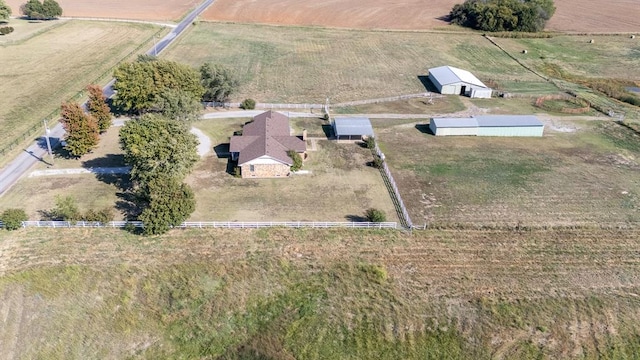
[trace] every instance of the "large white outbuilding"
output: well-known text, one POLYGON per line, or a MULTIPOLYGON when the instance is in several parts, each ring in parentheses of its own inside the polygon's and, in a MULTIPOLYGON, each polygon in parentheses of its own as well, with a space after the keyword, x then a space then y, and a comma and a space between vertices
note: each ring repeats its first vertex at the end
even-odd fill
POLYGON ((430 80, 441 94, 447 94, 464 95, 473 98, 491 98, 492 93, 492 89, 487 86, 470 72, 465 70, 449 66, 443 66, 429 69, 429 74, 428 76, 430 80))
POLYGON ((434 136, 450 136, 454 135, 463 136, 505 136, 514 137, 518 136, 529 137, 543 137, 544 125, 537 117, 530 115, 489 115, 466 118, 432 118, 429 127, 434 136))

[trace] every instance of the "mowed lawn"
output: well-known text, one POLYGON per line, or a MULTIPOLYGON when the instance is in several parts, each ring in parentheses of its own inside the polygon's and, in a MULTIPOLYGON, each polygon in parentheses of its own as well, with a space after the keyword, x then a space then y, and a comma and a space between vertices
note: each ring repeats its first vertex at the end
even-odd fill
POLYGON ((543 138, 456 137, 436 137, 426 132, 426 125, 407 124, 378 129, 377 134, 413 222, 417 224, 452 226, 456 224, 477 225, 539 226, 552 225, 566 226, 636 224, 640 221, 640 136, 628 129, 609 121, 573 122, 569 120, 547 124, 543 138))
MULTIPOLYGON (((334 102, 373 98, 422 92, 426 89, 418 76, 426 76, 430 67, 450 65, 472 70, 481 80, 531 82, 537 86, 542 80, 523 68, 478 33, 444 34, 438 33, 364 31, 328 29, 301 27, 285 27, 223 23, 199 23, 164 54, 166 58, 199 66, 204 62, 220 63, 234 69, 242 82, 239 91, 232 96, 235 101, 250 97, 262 102, 325 102, 327 97, 334 102)), ((550 92, 547 87, 542 92, 550 92)))
MULTIPOLYGON (((30 37, 14 42, 0 45, 0 95, 0 127, 4 130, 0 141, 0 148, 6 146, 37 124, 41 124, 43 118, 51 117, 63 101, 70 99, 84 89, 90 83, 104 83, 111 75, 111 69, 120 62, 133 57, 135 52, 141 45, 152 42, 153 35, 160 31, 159 27, 151 25, 104 22, 68 21, 47 31, 33 33, 30 37)), ((17 27, 16 32, 23 30, 26 26, 17 27)))
MULTIPOLYGON (((373 158, 370 151, 357 144, 339 144, 326 140, 317 141, 316 151, 308 150, 308 158, 304 163, 303 170, 307 170, 311 173, 280 179, 249 179, 235 178, 229 171, 227 158, 218 156, 215 152, 202 160, 187 180, 194 190, 197 199, 196 210, 189 220, 196 221, 362 221, 366 209, 373 207, 385 212, 388 221, 398 221, 394 207, 379 171, 367 165, 373 158)), ((216 150, 222 152, 229 149, 225 145, 234 131, 241 129, 241 125, 251 119, 203 120, 193 125, 209 135, 216 150)), ((310 129, 321 129, 322 120, 318 119, 316 124, 306 121, 306 127, 310 129)))

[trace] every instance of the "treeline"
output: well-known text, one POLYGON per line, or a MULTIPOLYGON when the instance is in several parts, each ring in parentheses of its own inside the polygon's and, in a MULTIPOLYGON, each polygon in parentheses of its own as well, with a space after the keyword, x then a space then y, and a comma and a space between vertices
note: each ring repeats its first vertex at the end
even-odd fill
POLYGON ((475 29, 494 32, 503 31, 537 32, 543 30, 547 22, 553 15, 555 11, 553 0, 466 0, 464 3, 455 5, 449 14, 451 22, 463 26, 475 29))

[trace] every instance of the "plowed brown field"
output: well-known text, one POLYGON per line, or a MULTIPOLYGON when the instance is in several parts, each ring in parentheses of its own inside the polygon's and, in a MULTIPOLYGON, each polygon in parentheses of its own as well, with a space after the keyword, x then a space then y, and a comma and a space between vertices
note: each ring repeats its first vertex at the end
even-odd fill
MULTIPOLYGON (((444 20, 453 5, 462 0, 401 0, 390 2, 383 0, 330 0, 321 2, 313 0, 218 0, 202 15, 206 20, 249 22, 284 25, 311 25, 332 27, 394 29, 427 29, 447 25, 444 20)), ((640 30, 640 8, 636 0, 558 0, 556 2, 557 12, 548 25, 549 30, 587 32, 631 32, 640 30)))
MULTIPOLYGON (((194 7, 202 1, 198 0, 166 0, 162 1, 154 0, 113 0, 109 1, 91 0, 57 0, 60 5, 63 9, 63 16, 82 17, 93 17, 127 19, 150 20, 176 20, 183 16, 188 10, 194 7)), ((27 1, 23 0, 8 0, 5 2, 12 7, 13 15, 20 16, 19 7, 27 1)))

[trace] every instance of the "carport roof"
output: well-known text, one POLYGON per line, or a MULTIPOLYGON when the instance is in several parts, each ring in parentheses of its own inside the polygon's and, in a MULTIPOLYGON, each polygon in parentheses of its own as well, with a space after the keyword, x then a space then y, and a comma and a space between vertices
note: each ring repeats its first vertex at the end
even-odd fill
POLYGON ((334 128, 337 136, 374 136, 373 128, 372 127, 369 118, 363 117, 336 117, 334 120, 334 128))

